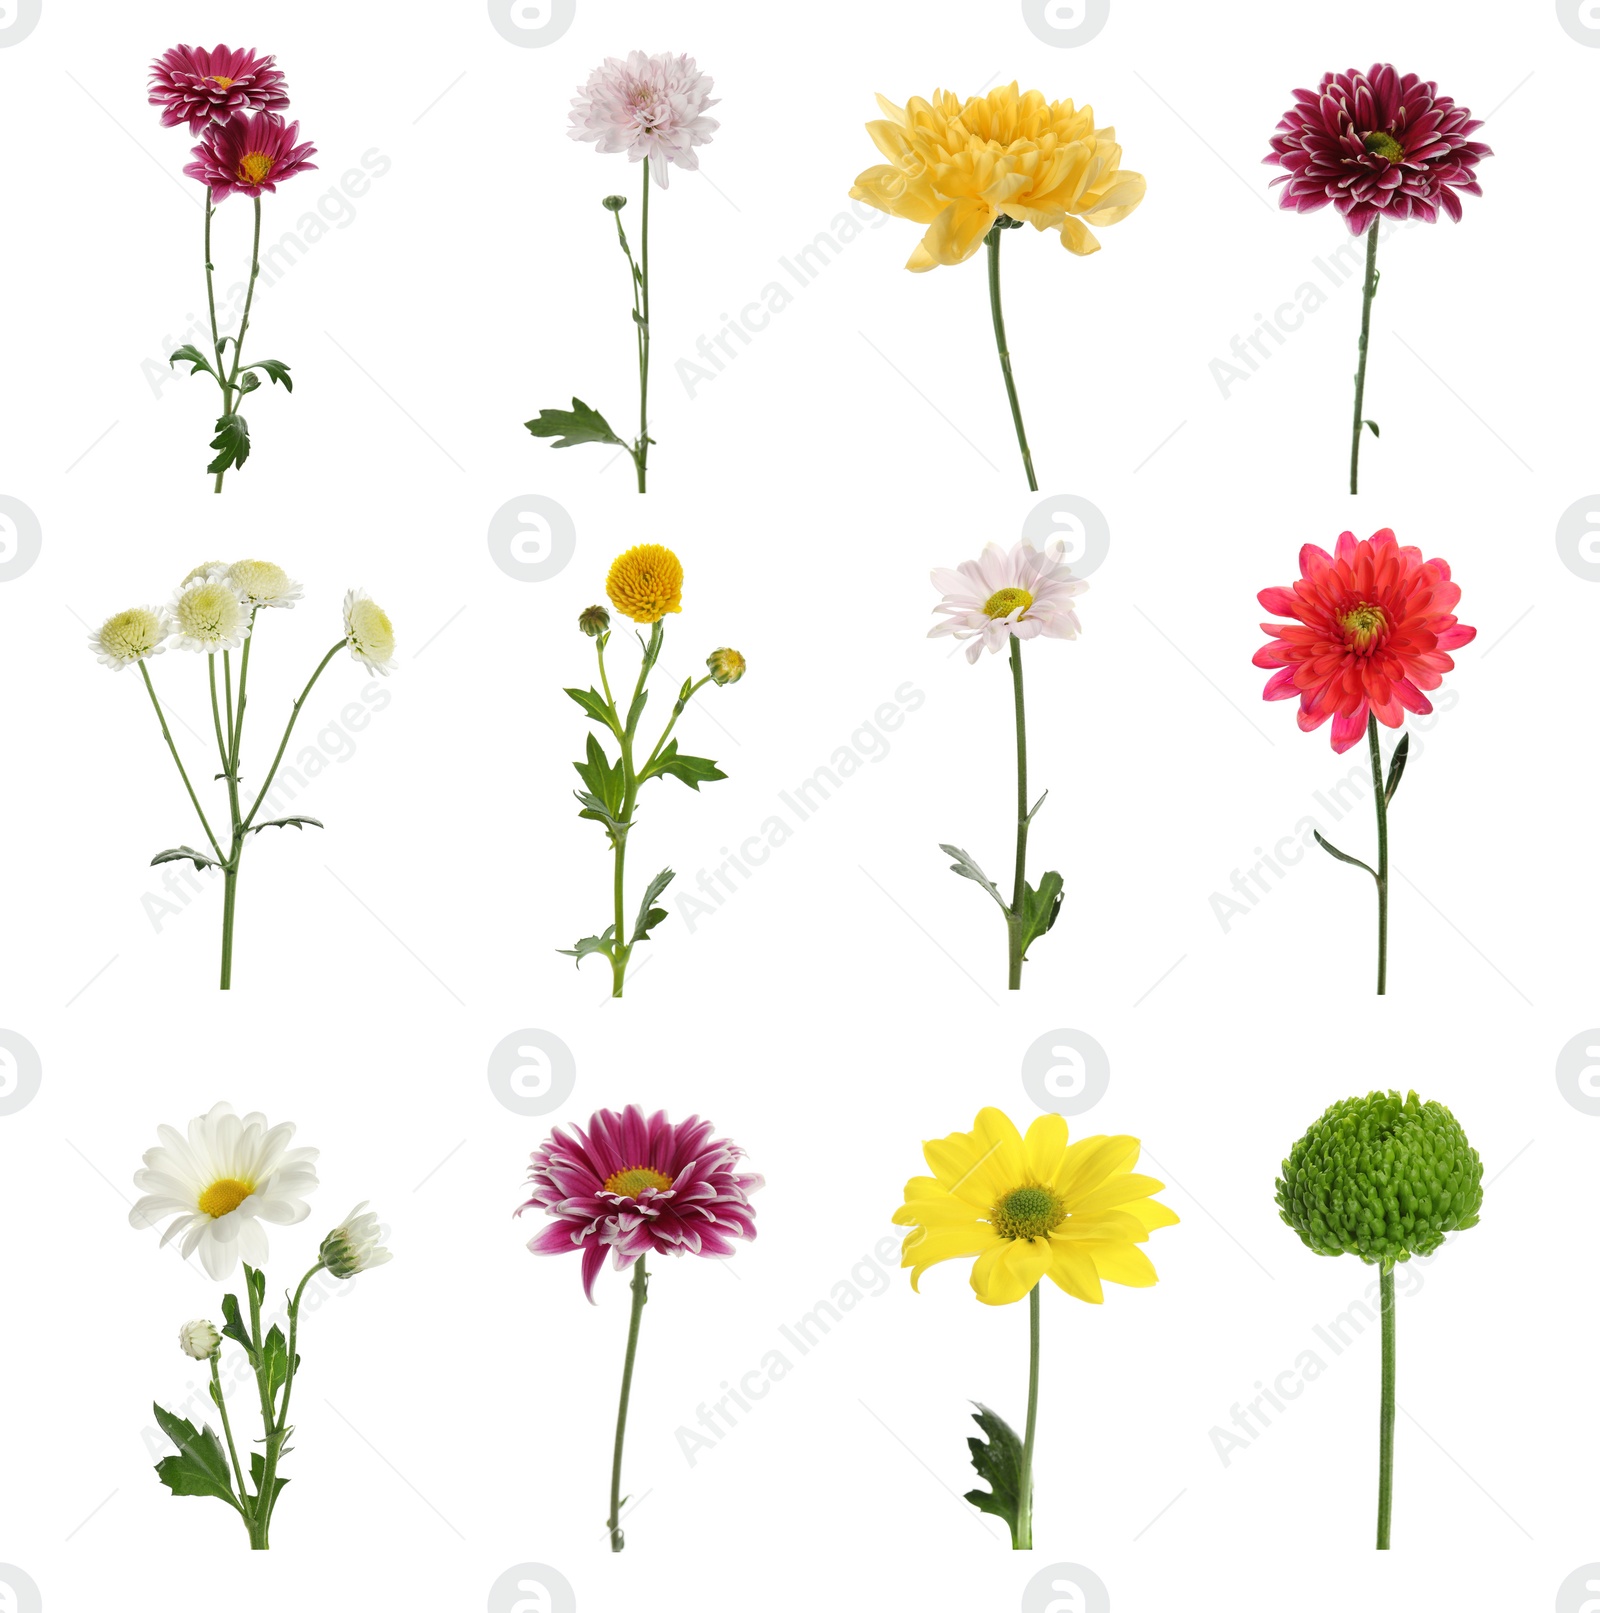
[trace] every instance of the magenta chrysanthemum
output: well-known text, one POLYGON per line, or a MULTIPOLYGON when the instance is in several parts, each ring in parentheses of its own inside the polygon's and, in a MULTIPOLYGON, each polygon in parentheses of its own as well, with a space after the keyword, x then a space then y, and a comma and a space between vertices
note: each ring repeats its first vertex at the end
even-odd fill
POLYGON ((1457 222, 1463 216, 1459 192, 1482 195, 1474 173, 1478 160, 1493 153, 1487 145, 1468 138, 1482 123, 1414 74, 1399 75, 1390 64, 1375 64, 1366 74, 1352 70, 1324 76, 1317 92, 1297 88, 1296 103, 1279 124, 1266 164, 1284 167, 1282 208, 1305 213, 1334 203, 1354 234, 1362 234, 1379 215, 1434 222, 1441 207, 1457 222))
POLYGON ((171 127, 186 123, 191 133, 198 133, 208 124, 226 122, 233 114, 260 111, 279 112, 288 105, 283 73, 276 68, 274 56, 260 56, 252 50, 234 50, 220 44, 212 50, 182 45, 173 47, 152 63, 149 102, 162 109, 161 125, 171 127))
POLYGON ((571 104, 569 138, 596 143, 601 153, 627 152, 631 161, 650 160, 655 181, 665 190, 669 183, 668 164, 675 164, 691 170, 699 166, 692 147, 708 143, 719 122, 703 114, 718 102, 709 95, 714 80, 699 71, 692 56, 664 54, 649 56, 635 50, 624 60, 608 57, 590 76, 571 104))
POLYGON ((661 1110, 647 1119, 639 1105, 630 1105, 622 1112, 597 1110, 586 1130, 575 1126, 570 1134, 559 1127, 532 1157, 529 1180, 533 1195, 518 1210, 539 1209, 555 1219, 527 1245, 534 1254, 581 1252, 584 1293, 593 1303, 593 1284, 609 1249, 619 1271, 649 1253, 727 1257, 735 1253, 734 1240, 752 1240, 756 1231, 749 1195, 764 1185, 762 1176, 737 1170, 743 1151, 728 1140, 712 1137, 712 1124, 695 1117, 674 1125, 661 1110))
POLYGON ((275 191, 277 184, 302 171, 316 168, 308 159, 316 154, 316 148, 308 143, 297 145, 299 122, 287 124, 275 114, 258 112, 209 126, 184 173, 210 187, 217 202, 236 191, 249 196, 275 191))

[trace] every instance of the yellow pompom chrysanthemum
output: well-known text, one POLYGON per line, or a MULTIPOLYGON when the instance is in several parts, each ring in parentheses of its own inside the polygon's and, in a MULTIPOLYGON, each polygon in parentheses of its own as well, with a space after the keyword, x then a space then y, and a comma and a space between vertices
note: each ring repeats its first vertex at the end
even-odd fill
POLYGON ((1024 1138, 1003 1112, 987 1107, 978 1113, 972 1131, 924 1143, 924 1156, 933 1176, 911 1178, 893 1222, 914 1228, 902 1245, 902 1265, 912 1268, 913 1289, 928 1266, 950 1259, 974 1258, 970 1283, 981 1302, 996 1306, 1024 1299, 1046 1275, 1069 1295, 1094 1304, 1102 1301, 1102 1280, 1130 1286, 1152 1286, 1158 1277, 1141 1248, 1151 1231, 1178 1223, 1178 1216, 1152 1198, 1165 1184, 1132 1171, 1140 1153, 1140 1140, 1127 1136, 1091 1136, 1069 1144, 1066 1120, 1054 1113, 1034 1119, 1024 1138))
POLYGON ((1096 129, 1092 108, 1077 109, 1072 101, 1050 102, 1037 90, 1020 94, 1016 83, 964 101, 948 91, 936 91, 931 101, 914 96, 903 109, 878 96, 885 118, 866 124, 869 134, 888 162, 859 174, 850 195, 884 212, 930 226, 905 267, 917 273, 972 257, 1001 216, 1060 234, 1063 245, 1075 255, 1089 255, 1100 247, 1087 225, 1106 226, 1124 219, 1144 199, 1145 177, 1120 168, 1122 154, 1112 128, 1096 129))
POLYGON ((613 561, 606 580, 606 593, 617 610, 637 623, 654 624, 666 614, 680 612, 683 577, 682 565, 673 551, 659 544, 642 544, 629 549, 613 561))

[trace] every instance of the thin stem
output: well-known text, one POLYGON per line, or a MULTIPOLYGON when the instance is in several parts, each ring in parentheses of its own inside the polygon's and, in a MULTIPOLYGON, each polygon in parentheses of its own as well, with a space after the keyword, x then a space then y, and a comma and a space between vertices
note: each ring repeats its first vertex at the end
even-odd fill
POLYGON ((146 663, 141 659, 139 666, 142 677, 157 715, 163 736, 169 748, 191 801, 199 817, 208 839, 219 861, 224 860, 224 855, 196 795, 169 731, 162 709, 153 687, 146 663))
POLYGON ((299 713, 312 688, 334 655, 345 646, 346 641, 342 638, 328 651, 311 676, 301 694, 295 702, 276 755, 259 793, 248 815, 240 826, 241 835, 248 832, 263 802, 269 793, 271 785, 282 759, 299 713))
POLYGON ((229 413, 231 392, 223 376, 222 341, 217 320, 214 287, 214 268, 211 255, 211 222, 215 210, 213 189, 208 185, 206 200, 204 226, 204 251, 207 295, 216 378, 223 395, 223 413, 229 413))
MULTIPOLYGON (((224 388, 224 414, 233 414, 232 399, 237 386, 242 356, 242 345, 248 329, 251 308, 259 270, 261 222, 261 201, 259 193, 253 197, 254 223, 251 270, 239 331, 234 339, 234 356, 224 388)), ((213 492, 220 493, 222 489, 224 472, 217 472, 213 492)), ((209 284, 209 216, 207 227, 208 288, 209 284)))
POLYGON ((1387 803, 1376 716, 1369 713, 1368 740, 1377 818, 1378 858, 1377 876, 1378 916, 1378 955, 1377 994, 1386 994, 1388 859, 1387 803))
POLYGON ((1378 242, 1378 224, 1375 220, 1368 230, 1362 319, 1359 343, 1359 355, 1355 395, 1350 468, 1350 492, 1354 495, 1358 490, 1359 458, 1364 421, 1363 408, 1372 304, 1377 287, 1376 255, 1378 242))
POLYGON ((998 222, 985 238, 988 249, 988 278, 991 312, 1000 361, 1013 420, 1030 490, 1037 491, 1037 484, 1013 375, 1003 318, 1000 282, 1000 241, 1005 229, 998 222))
POLYGON ((275 1425, 269 1425, 258 1504, 261 1521, 262 1546, 266 1546, 266 1532, 275 1504, 277 1487, 276 1472, 284 1445, 292 1430, 287 1419, 297 1363, 297 1341, 299 1309, 306 1286, 315 1275, 324 1268, 320 1260, 303 1277, 288 1308, 289 1320, 286 1370, 281 1402, 276 1413, 275 1425))
POLYGON ((1014 692, 1017 757, 1017 795, 1016 850, 1011 915, 1008 925, 1008 987, 1012 990, 1020 990, 1023 955, 1024 920, 1026 899, 1026 848, 1028 832, 1027 756, 1024 689, 1020 639, 1013 634, 1010 640, 1010 659, 1014 692))
POLYGON ((233 683, 231 668, 230 652, 225 649, 222 653, 224 673, 224 686, 226 746, 223 761, 225 769, 231 768, 234 760, 234 737, 235 723, 233 683))
POLYGON ((224 737, 220 706, 218 701, 215 674, 215 654, 206 655, 211 705, 213 713, 215 736, 221 765, 226 771, 229 761, 229 750, 224 737))
POLYGON ((636 448, 637 491, 642 494, 646 491, 646 466, 649 441, 647 415, 650 331, 649 279, 649 210, 651 166, 648 160, 641 164, 643 171, 643 188, 641 230, 641 268, 642 322, 639 327, 640 407, 639 433, 636 448))
POLYGON ((246 700, 246 689, 251 649, 258 610, 252 606, 249 621, 249 632, 244 642, 241 659, 241 669, 238 684, 238 699, 231 739, 233 772, 237 777, 246 700))
POLYGON ((644 766, 640 771, 643 774, 648 772, 658 758, 673 730, 677 719, 695 694, 709 682, 713 681, 711 675, 707 675, 692 683, 687 693, 675 703, 673 711, 669 720, 644 766))
POLYGON ((1040 1357, 1040 1284, 1035 1284, 1029 1295, 1030 1362, 1028 1400, 1024 1439, 1019 1475, 1018 1502, 1018 1527, 1013 1549, 1032 1549, 1032 1481, 1036 1426, 1040 1357))
POLYGON ((650 639, 644 653, 626 721, 612 704, 618 734, 623 784, 623 795, 618 817, 620 830, 613 833, 614 855, 613 898, 614 915, 612 936, 613 998, 621 998, 632 946, 625 939, 624 867, 626 841, 637 799, 639 772, 634 765, 633 744, 640 709, 639 699, 649 672, 659 657, 664 631, 660 620, 652 624, 650 639))
POLYGON ((219 1366, 220 1348, 210 1359, 213 1393, 213 1399, 219 1410, 239 1496, 247 1527, 253 1525, 253 1509, 236 1449, 220 1380, 219 1366))
POLYGON ((215 674, 215 654, 207 656, 211 699, 217 741, 228 792, 232 838, 230 852, 224 867, 224 900, 219 989, 230 990, 238 871, 243 842, 239 813, 239 799, 233 745, 233 701, 228 652, 223 651, 225 683, 227 689, 228 735, 225 741, 218 704, 215 674))
POLYGON ((1382 1374, 1379 1441, 1379 1492, 1376 1548, 1380 1550, 1390 1550, 1391 1517, 1393 1489, 1393 1439, 1396 1397, 1396 1322, 1393 1266, 1386 1263, 1381 1269, 1380 1282, 1382 1326, 1382 1374))
POLYGON ((627 1416, 635 1358, 643 1308, 647 1301, 648 1276, 645 1267, 645 1257, 641 1255, 635 1264, 631 1286, 632 1306, 616 1426, 611 1487, 611 1505, 608 1523, 613 1553, 624 1549, 624 1535, 620 1527, 621 1493, 621 1469, 627 1416))

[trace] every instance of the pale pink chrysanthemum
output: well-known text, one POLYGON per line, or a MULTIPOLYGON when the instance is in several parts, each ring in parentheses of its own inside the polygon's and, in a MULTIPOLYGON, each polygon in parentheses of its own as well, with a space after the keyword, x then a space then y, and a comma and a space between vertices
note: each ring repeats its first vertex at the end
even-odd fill
POLYGON ((933 584, 944 596, 934 612, 945 617, 927 636, 953 635, 959 640, 971 639, 965 654, 973 664, 985 648, 997 654, 1013 636, 1024 641, 1039 635, 1068 640, 1077 638, 1082 627, 1070 602, 1090 585, 1074 576, 1063 559, 1064 545, 1055 539, 1040 552, 1024 539, 1008 551, 991 541, 976 561, 964 561, 954 570, 935 568, 931 574, 933 584))
POLYGON ((624 60, 610 57, 594 70, 571 104, 569 138, 595 143, 601 153, 627 152, 631 162, 649 159, 656 182, 665 190, 669 183, 668 164, 676 164, 692 171, 699 163, 692 148, 709 142, 719 123, 703 113, 718 102, 709 95, 714 80, 698 70, 693 57, 665 53, 651 56, 635 50, 624 60))

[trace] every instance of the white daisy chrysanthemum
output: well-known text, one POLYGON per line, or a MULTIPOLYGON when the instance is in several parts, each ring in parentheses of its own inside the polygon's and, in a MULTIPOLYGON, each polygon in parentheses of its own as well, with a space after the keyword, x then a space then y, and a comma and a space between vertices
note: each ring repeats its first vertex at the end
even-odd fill
POLYGON ((1013 636, 1022 641, 1037 636, 1075 640, 1081 625, 1070 603, 1089 587, 1086 581, 1074 577, 1062 557, 1065 547, 1055 539, 1041 552, 1024 540, 1008 551, 990 542, 977 561, 963 561, 955 571, 938 567, 931 573, 933 584, 945 596, 934 610, 946 618, 928 633, 930 637, 948 635, 971 640, 966 652, 969 663, 975 662, 985 647, 997 654, 1013 636))
POLYGON ((225 562, 203 562, 196 566, 184 577, 179 585, 180 591, 200 580, 212 580, 226 575, 229 568, 225 562))
POLYGON ((291 608, 303 595, 302 585, 289 577, 282 568, 273 563, 254 560, 241 560, 226 568, 227 578, 241 594, 247 606, 254 608, 291 608))
POLYGON ((395 636, 389 618, 364 590, 352 589, 346 593, 344 604, 346 639, 353 658, 365 663, 378 673, 385 675, 392 671, 395 648, 395 636))
POLYGON ((227 1103, 220 1103, 190 1122, 186 1136, 170 1126, 157 1127, 162 1145, 144 1153, 144 1167, 133 1179, 145 1194, 130 1211, 130 1224, 138 1229, 153 1228, 169 1216, 176 1217, 162 1234, 162 1246, 181 1236, 184 1259, 198 1251, 206 1273, 216 1281, 229 1277, 240 1259, 259 1269, 266 1261, 269 1245, 262 1223, 293 1226, 306 1218, 310 1208, 304 1196, 317 1188, 316 1149, 288 1147, 296 1127, 288 1122, 269 1128, 264 1115, 255 1112, 239 1117, 227 1103))
POLYGON ((98 631, 89 636, 89 644, 101 664, 118 670, 163 652, 168 628, 159 609, 152 607, 133 607, 109 617, 98 631))
POLYGON ((202 1361, 211 1359, 220 1348, 221 1336, 213 1323, 206 1319, 189 1321, 180 1329, 179 1338, 180 1347, 185 1354, 196 1360, 202 1361))
POLYGON ((391 1253, 377 1244, 381 1231, 378 1216, 368 1211, 368 1201, 363 1201, 352 1210, 343 1223, 325 1238, 320 1248, 320 1257, 324 1265, 335 1277, 346 1279, 393 1259, 391 1253))
POLYGON ((179 588, 167 608, 167 626, 176 647, 207 653, 240 648, 250 633, 250 614, 236 586, 228 580, 225 571, 217 570, 179 588))

